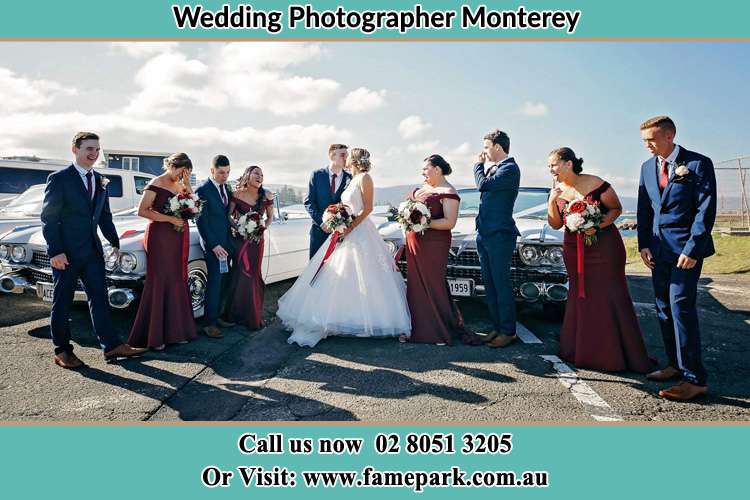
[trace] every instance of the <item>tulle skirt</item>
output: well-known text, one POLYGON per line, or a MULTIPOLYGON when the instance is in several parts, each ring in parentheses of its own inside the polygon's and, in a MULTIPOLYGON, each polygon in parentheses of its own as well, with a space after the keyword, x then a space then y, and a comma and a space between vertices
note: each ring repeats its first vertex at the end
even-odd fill
POLYGON ((287 329, 293 332, 287 342, 311 347, 328 336, 383 337, 410 335, 411 320, 406 300, 406 287, 392 257, 373 223, 368 218, 341 242, 337 246, 318 274, 313 284, 311 282, 330 244, 330 236, 310 262, 305 270, 292 287, 279 301, 277 315, 287 329))

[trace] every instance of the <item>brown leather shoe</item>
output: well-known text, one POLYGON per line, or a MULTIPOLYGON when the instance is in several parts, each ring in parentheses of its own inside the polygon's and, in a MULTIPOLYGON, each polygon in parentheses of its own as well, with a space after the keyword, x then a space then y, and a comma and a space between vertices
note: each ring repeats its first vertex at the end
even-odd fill
POLYGON ((511 335, 499 334, 491 341, 487 345, 492 348, 502 348, 506 347, 510 345, 517 339, 517 335, 511 335))
POLYGON ((481 339, 483 343, 488 343, 498 337, 498 332, 494 330, 493 330, 486 334, 486 335, 482 336, 482 339, 481 339))
POLYGON ((214 326, 207 326, 203 328, 203 331, 206 336, 210 338, 214 338, 216 339, 223 338, 223 335, 221 331, 218 327, 214 326))
POLYGON ((55 364, 65 369, 78 369, 82 368, 86 366, 73 352, 62 352, 54 356, 53 360, 55 364))
POLYGON ((668 399, 676 401, 688 401, 700 396, 707 394, 708 390, 707 386, 702 386, 682 381, 678 385, 665 389, 659 391, 659 396, 668 399))
POLYGON ((217 321, 218 326, 222 328, 229 328, 237 325, 236 324, 236 323, 229 321, 224 320, 220 318, 217 321))
POLYGON ((134 348, 127 344, 123 343, 111 350, 104 353, 105 361, 113 360, 123 358, 127 358, 140 355, 147 351, 147 348, 134 348))

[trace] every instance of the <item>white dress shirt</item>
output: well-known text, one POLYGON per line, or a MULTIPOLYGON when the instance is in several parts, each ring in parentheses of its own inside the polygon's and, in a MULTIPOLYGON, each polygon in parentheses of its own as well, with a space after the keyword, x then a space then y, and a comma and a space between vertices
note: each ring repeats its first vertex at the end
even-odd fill
POLYGON ((92 189, 91 199, 93 199, 95 195, 96 191, 96 179, 93 171, 93 167, 88 170, 78 165, 77 163, 73 162, 73 164, 76 169, 81 177, 85 189, 88 193, 88 186, 87 175, 90 171, 92 173, 92 177, 91 181, 92 189))
MULTIPOLYGON (((210 178, 211 182, 213 183, 216 188, 219 194, 221 200, 222 198, 221 192, 222 193, 221 185, 218 183, 212 178, 210 178)), ((229 193, 224 184, 224 194, 226 198, 227 204, 229 203, 229 193)))
MULTIPOLYGON (((342 170, 336 174, 336 178, 334 188, 334 192, 338 191, 340 187, 343 180, 344 175, 344 171, 342 170)), ((332 170, 330 166, 328 168, 329 181, 328 183, 329 187, 330 187, 333 177, 334 172, 332 170)))
POLYGON ((671 177, 673 173, 676 166, 675 163, 680 150, 680 146, 675 143, 673 150, 668 157, 664 158, 660 156, 657 156, 659 163, 659 169, 662 169, 663 161, 666 160, 668 167, 668 176, 671 177))

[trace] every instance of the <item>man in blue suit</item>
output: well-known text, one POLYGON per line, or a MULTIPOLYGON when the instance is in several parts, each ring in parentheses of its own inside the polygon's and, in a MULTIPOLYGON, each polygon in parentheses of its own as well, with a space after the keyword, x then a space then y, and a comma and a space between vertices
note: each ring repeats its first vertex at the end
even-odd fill
POLYGON ((679 401, 689 400, 707 393, 707 375, 701 359, 701 347, 696 306, 697 286, 704 258, 715 253, 711 232, 716 214, 716 183, 714 169, 711 159, 675 144, 676 126, 668 116, 659 116, 648 120, 641 125, 641 134, 647 148, 654 156, 642 165, 640 178, 637 213, 639 250, 644 263, 651 269, 658 318, 669 363, 667 367, 646 375, 649 379, 661 381, 681 379, 679 384, 659 391, 659 396, 679 401))
POLYGON ((304 199, 304 204, 313 221, 310 230, 309 258, 312 258, 325 241, 328 235, 321 227, 323 214, 329 205, 339 203, 343 192, 351 178, 351 174, 343 170, 348 156, 347 146, 343 144, 330 144, 328 152, 330 164, 326 167, 313 171, 310 177, 308 191, 304 199))
POLYGON ((516 340, 516 317, 515 302, 510 273, 512 257, 519 233, 512 215, 515 201, 518 195, 520 182, 520 170, 514 159, 509 156, 510 138, 504 131, 496 130, 484 136, 484 147, 474 168, 475 181, 480 194, 480 203, 479 212, 476 218, 477 236, 476 240, 480 261, 482 276, 485 285, 486 301, 494 328, 484 339, 490 347, 506 347, 516 340))
POLYGON ((123 343, 113 329, 110 316, 102 245, 97 232, 100 228, 116 255, 119 251, 119 239, 112 219, 107 188, 108 180, 92 169, 100 153, 99 136, 89 132, 78 132, 73 139, 71 149, 76 159, 72 165, 49 176, 46 187, 41 215, 43 235, 47 243, 53 277, 53 302, 50 320, 51 335, 55 348, 54 363, 63 368, 75 369, 86 366, 73 352, 68 321, 77 283, 80 278, 86 293, 94 330, 107 360, 129 357, 143 353, 146 349, 135 348, 123 343))
POLYGON ((217 155, 212 160, 209 177, 195 192, 204 202, 201 214, 196 223, 198 228, 205 257, 208 276, 205 297, 205 318, 203 332, 210 338, 223 338, 220 328, 234 326, 234 324, 220 318, 224 295, 228 283, 229 269, 233 248, 228 211, 231 198, 231 191, 227 183, 231 169, 229 159, 223 155, 217 155))

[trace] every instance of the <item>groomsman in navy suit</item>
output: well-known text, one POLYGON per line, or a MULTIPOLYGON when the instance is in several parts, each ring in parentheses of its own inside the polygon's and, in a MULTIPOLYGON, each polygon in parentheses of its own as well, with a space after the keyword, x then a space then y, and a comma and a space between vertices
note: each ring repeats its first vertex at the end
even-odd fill
POLYGON ((222 338, 223 335, 219 327, 230 327, 235 325, 220 318, 224 293, 228 285, 229 268, 233 249, 228 211, 231 198, 231 191, 227 183, 231 169, 229 159, 223 155, 216 155, 212 160, 209 178, 195 192, 204 202, 202 212, 196 221, 206 261, 207 277, 203 333, 210 338, 222 338))
POLYGON ((704 259, 715 253, 711 232, 716 216, 716 182, 712 159, 674 144, 676 126, 668 116, 659 116, 648 120, 641 125, 641 136, 647 148, 654 156, 642 165, 640 179, 638 201, 638 244, 642 259, 651 270, 658 318, 669 363, 667 367, 646 375, 649 379, 661 381, 680 379, 680 384, 659 391, 659 396, 679 401, 689 400, 707 393, 707 375, 701 359, 701 344, 696 306, 697 285, 704 259))
POLYGON ((94 331, 104 352, 105 359, 109 360, 128 357, 143 353, 146 349, 135 348, 123 343, 113 329, 111 321, 108 301, 103 249, 97 230, 100 229, 115 253, 119 253, 119 240, 112 218, 110 209, 106 178, 92 169, 100 153, 99 136, 90 132, 79 132, 73 138, 72 151, 76 159, 72 165, 48 176, 41 215, 43 235, 46 241, 52 269, 53 291, 53 301, 50 321, 51 335, 55 348, 54 363, 63 368, 76 369, 86 365, 74 354, 68 322, 78 280, 82 282, 87 298, 94 331))
POLYGON ((311 259, 329 236, 321 227, 323 214, 329 205, 340 203, 341 195, 352 177, 350 173, 343 170, 348 156, 347 146, 343 144, 330 144, 328 152, 330 164, 326 167, 313 171, 310 177, 308 191, 304 201, 305 208, 313 220, 310 232, 309 256, 311 259))
POLYGON ((514 204, 518 195, 520 182, 520 170, 514 159, 509 156, 510 142, 509 136, 504 131, 496 130, 484 136, 484 147, 474 167, 475 182, 480 193, 480 201, 479 212, 476 218, 477 236, 476 241, 486 295, 486 301, 494 328, 484 339, 490 347, 505 347, 516 341, 516 312, 510 272, 512 257, 519 233, 512 215, 514 204))

